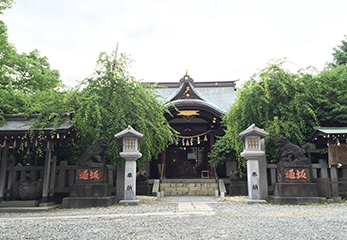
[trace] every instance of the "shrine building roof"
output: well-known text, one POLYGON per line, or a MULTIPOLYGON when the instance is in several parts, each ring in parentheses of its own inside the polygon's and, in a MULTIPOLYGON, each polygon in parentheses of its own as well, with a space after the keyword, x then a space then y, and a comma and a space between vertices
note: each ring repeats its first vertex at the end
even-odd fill
MULTIPOLYGON (((170 102, 176 106, 177 105, 181 105, 196 104, 206 106, 212 108, 220 114, 225 114, 235 101, 237 89, 236 86, 236 80, 230 81, 223 81, 195 82, 187 73, 183 77, 179 82, 162 82, 156 83, 156 90, 158 94, 163 97, 162 101, 164 102, 170 102)), ((166 104, 170 107, 170 103, 166 104)))

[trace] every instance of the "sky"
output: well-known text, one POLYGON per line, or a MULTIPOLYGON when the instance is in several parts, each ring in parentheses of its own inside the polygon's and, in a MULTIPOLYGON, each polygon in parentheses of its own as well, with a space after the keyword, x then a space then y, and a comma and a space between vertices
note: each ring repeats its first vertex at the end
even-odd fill
POLYGON ((178 0, 174 1, 164 0, 159 1, 111 0, 15 0, 15 5, 0 15, 0 19, 4 21, 8 28, 9 41, 16 47, 18 52, 29 52, 37 48, 43 56, 47 56, 52 68, 59 70, 63 83, 69 86, 75 86, 82 80, 91 76, 95 68, 98 57, 101 52, 111 53, 118 46, 118 53, 127 53, 134 61, 129 73, 138 80, 149 82, 178 82, 186 72, 197 82, 239 80, 238 87, 261 69, 265 68, 270 60, 286 58, 292 63, 285 66, 292 71, 312 66, 322 71, 326 62, 331 62, 333 49, 340 44, 347 32, 347 13, 347 1, 316 1, 310 0, 236 1, 178 0))

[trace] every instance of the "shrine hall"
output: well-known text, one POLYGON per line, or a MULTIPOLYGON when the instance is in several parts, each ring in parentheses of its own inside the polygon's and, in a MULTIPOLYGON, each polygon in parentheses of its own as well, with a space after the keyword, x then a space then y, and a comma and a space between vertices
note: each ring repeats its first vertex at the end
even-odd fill
POLYGON ((212 169, 209 164, 209 154, 213 148, 217 136, 225 135, 221 122, 222 117, 232 105, 235 101, 237 88, 235 82, 238 80, 230 81, 196 82, 186 73, 178 82, 160 82, 156 84, 156 90, 159 95, 163 97, 167 108, 171 114, 166 114, 165 116, 170 125, 179 133, 175 142, 159 155, 157 159, 152 160, 148 169, 150 173, 150 178, 201 178, 203 173, 206 177, 224 177, 228 175, 226 168, 224 164, 212 169))

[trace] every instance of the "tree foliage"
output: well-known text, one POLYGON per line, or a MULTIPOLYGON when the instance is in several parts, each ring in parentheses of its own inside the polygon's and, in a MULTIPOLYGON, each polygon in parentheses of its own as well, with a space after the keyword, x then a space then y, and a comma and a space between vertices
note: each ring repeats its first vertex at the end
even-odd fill
MULTIPOLYGON (((302 145, 313 130, 313 126, 320 124, 309 100, 305 86, 306 79, 311 79, 312 75, 303 71, 292 73, 282 67, 285 61, 280 60, 269 63, 267 67, 250 78, 238 92, 236 101, 227 114, 223 117, 223 123, 226 128, 226 134, 221 139, 229 148, 235 150, 235 158, 239 163, 240 169, 245 168, 245 160, 240 157, 240 153, 243 151, 242 140, 235 140, 235 136, 254 123, 258 127, 262 128, 271 134, 266 139, 266 157, 268 161, 274 160, 276 163, 279 159, 279 153, 276 141, 280 135, 285 135, 292 143, 302 145)), ((214 155, 218 158, 221 152, 217 144, 214 155)))
POLYGON ((335 64, 335 66, 342 65, 347 63, 347 37, 346 35, 344 36, 346 40, 342 40, 341 43, 341 45, 335 48, 333 48, 334 51, 332 55, 333 55, 335 64))
POLYGON ((306 93, 313 107, 312 108, 316 114, 319 120, 321 126, 326 127, 345 127, 347 123, 347 64, 343 64, 332 68, 329 64, 325 69, 316 75, 311 78, 307 78, 305 82, 306 93))
POLYGON ((68 111, 67 105, 62 104, 68 91, 63 89, 63 87, 58 70, 51 69, 47 57, 41 57, 38 50, 32 50, 29 54, 25 53, 19 54, 13 44, 8 42, 7 28, 4 22, 0 20, 0 114, 24 114, 41 113, 40 120, 45 125, 50 122, 54 125, 59 124, 59 121, 55 123, 52 120, 56 114, 68 111))
POLYGON ((0 0, 0 14, 3 14, 3 10, 11 8, 13 6, 14 2, 13 0, 0 0))
POLYGON ((111 162, 115 163, 119 160, 120 144, 114 137, 115 134, 123 130, 129 125, 146 136, 148 141, 141 141, 140 147, 143 157, 138 161, 141 163, 148 161, 157 156, 168 144, 173 142, 173 130, 167 122, 164 116, 165 111, 167 111, 166 107, 158 102, 158 97, 155 92, 153 86, 143 84, 130 75, 128 71, 131 61, 124 53, 118 58, 115 57, 115 53, 108 55, 102 52, 97 63, 97 68, 93 76, 84 80, 76 91, 72 94, 71 99, 76 110, 74 120, 80 140, 80 147, 83 148, 89 145, 102 136, 107 140, 109 149, 108 156, 111 162))

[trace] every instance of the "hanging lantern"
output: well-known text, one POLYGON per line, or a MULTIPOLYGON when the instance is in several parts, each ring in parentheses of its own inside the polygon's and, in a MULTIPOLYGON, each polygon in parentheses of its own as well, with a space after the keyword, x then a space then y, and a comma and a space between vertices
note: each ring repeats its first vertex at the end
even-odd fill
POLYGON ((184 147, 185 143, 184 138, 182 138, 182 144, 184 147))
POLYGON ((190 144, 192 147, 193 143, 193 138, 191 138, 190 140, 190 144))
POLYGON ((208 141, 207 136, 208 135, 205 135, 204 140, 204 141, 208 141))
POLYGON ((197 144, 200 144, 200 137, 198 135, 197 140, 197 144))
POLYGON ((186 146, 190 146, 189 143, 188 139, 187 138, 186 145, 186 146))

